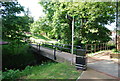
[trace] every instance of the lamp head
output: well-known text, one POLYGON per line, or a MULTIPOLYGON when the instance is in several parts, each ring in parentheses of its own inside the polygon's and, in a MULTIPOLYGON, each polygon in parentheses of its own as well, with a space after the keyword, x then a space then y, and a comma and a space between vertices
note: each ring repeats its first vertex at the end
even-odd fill
POLYGON ((67 19, 72 20, 73 18, 67 14, 66 17, 67 19))

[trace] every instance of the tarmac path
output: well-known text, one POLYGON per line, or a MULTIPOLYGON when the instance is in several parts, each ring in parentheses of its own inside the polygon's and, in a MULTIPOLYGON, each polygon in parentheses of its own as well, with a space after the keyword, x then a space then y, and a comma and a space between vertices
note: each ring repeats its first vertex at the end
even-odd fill
POLYGON ((91 57, 88 57, 87 63, 88 62, 87 64, 88 70, 83 72, 83 73, 80 77, 80 79, 116 79, 120 81, 120 64, 117 63, 109 59, 108 61, 109 56, 107 55, 103 56, 100 56, 100 58, 96 57, 98 56, 93 57, 95 56, 91 57))

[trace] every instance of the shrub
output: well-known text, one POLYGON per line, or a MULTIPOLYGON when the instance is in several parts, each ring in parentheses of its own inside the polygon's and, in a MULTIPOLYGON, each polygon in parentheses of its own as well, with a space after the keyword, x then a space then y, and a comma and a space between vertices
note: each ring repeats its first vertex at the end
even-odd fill
POLYGON ((34 56, 31 52, 29 48, 29 45, 27 44, 21 44, 17 45, 14 41, 14 44, 12 41, 12 43, 7 45, 3 45, 2 54, 3 70, 5 70, 5 68, 11 69, 16 68, 23 67, 23 69, 25 65, 26 67, 26 65, 31 63, 34 62, 35 58, 34 60, 34 56))
POLYGON ((2 77, 2 79, 15 79, 19 77, 20 76, 19 72, 21 71, 18 70, 9 70, 5 72, 3 72, 2 77))

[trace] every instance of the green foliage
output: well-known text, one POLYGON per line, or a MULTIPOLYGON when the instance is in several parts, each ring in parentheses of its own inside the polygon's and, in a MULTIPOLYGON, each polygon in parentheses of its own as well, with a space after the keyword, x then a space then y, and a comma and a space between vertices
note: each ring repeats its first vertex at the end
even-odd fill
POLYGON ((16 70, 9 70, 5 72, 3 72, 3 79, 14 79, 12 80, 17 79, 77 79, 82 71, 79 71, 79 72, 75 70, 75 67, 67 64, 65 63, 53 63, 47 62, 49 63, 44 63, 38 66, 28 66, 23 70, 22 71, 16 70))
POLYGON ((10 80, 15 79, 20 75, 17 74, 21 71, 17 70, 11 70, 13 69, 6 71, 8 72, 3 72, 2 80, 3 79, 12 79, 10 80))
POLYGON ((109 41, 107 45, 110 46, 115 46, 115 42, 109 41))
POLYGON ((46 12, 46 17, 41 18, 32 25, 31 29, 33 32, 40 33, 44 33, 51 38, 58 39, 60 39, 60 42, 63 43, 71 44, 71 33, 72 19, 67 19, 66 16, 67 14, 73 17, 74 15, 75 21, 75 35, 74 40, 75 38, 75 44, 82 45, 80 44, 93 43, 108 42, 110 39, 110 30, 105 27, 105 25, 109 24, 113 22, 114 22, 115 16, 115 3, 113 2, 73 2, 40 2, 44 9, 45 14, 46 12))
POLYGON ((115 53, 120 53, 120 51, 116 51, 116 49, 112 49, 112 52, 115 53))
POLYGON ((35 33, 39 34, 42 34, 49 35, 51 30, 52 30, 51 25, 50 27, 50 22, 46 20, 48 19, 44 17, 45 18, 40 18, 39 20, 34 22, 35 23, 31 24, 31 28, 30 29, 33 34, 37 34, 35 33))
POLYGON ((15 42, 7 45, 3 45, 2 50, 2 60, 3 62, 2 69, 5 70, 5 68, 11 69, 12 67, 12 69, 15 68, 21 68, 19 67, 23 68, 28 64, 30 64, 34 62, 35 60, 34 56, 30 50, 29 47, 29 45, 25 44, 26 45, 22 44, 19 44, 15 42))
POLYGON ((116 45, 115 47, 115 42, 111 41, 109 41, 107 45, 109 48, 110 49, 115 49, 116 45))
POLYGON ((118 35, 120 35, 120 30, 118 30, 118 35))
POLYGON ((40 39, 48 41, 51 40, 51 39, 45 36, 37 34, 35 34, 31 36, 36 39, 40 39))
POLYGON ((9 41, 11 42, 7 45, 3 45, 2 48, 3 55, 4 54, 8 54, 8 53, 12 55, 22 54, 23 53, 27 53, 27 49, 30 49, 28 48, 29 46, 28 45, 20 42, 16 40, 12 41, 9 41), (26 51, 25 49, 26 47, 26 51))
POLYGON ((29 32, 30 28, 29 27, 30 23, 34 22, 32 21, 34 20, 30 17, 26 15, 22 16, 16 16, 21 13, 26 13, 26 11, 25 11, 23 6, 20 5, 17 1, 11 2, 1 2, 0 0, 1 8, 2 14, 1 12, 2 18, 2 36, 3 34, 2 38, 5 39, 13 39, 11 40, 19 39, 21 40, 23 36, 23 38, 27 38, 25 34, 25 32, 29 32))

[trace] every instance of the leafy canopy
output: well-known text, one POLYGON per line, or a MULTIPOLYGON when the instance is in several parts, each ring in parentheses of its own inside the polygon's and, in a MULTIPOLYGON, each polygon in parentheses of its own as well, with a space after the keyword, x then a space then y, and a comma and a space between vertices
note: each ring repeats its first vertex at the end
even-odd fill
POLYGON ((33 21, 33 19, 27 15, 22 16, 18 16, 18 14, 22 13, 26 13, 26 11, 25 11, 23 6, 22 6, 16 1, 14 2, 0 2, 1 6, 1 10, 2 14, 1 12, 2 18, 2 35, 3 39, 13 39, 11 40, 18 39, 22 39, 24 37, 26 38, 25 34, 23 33, 28 32, 29 32, 30 28, 29 27, 30 23, 34 22, 33 21))
MULTIPOLYGON (((44 9, 44 11, 46 15, 46 17, 44 17, 36 24, 39 24, 39 26, 36 26, 36 31, 38 27, 39 29, 40 27, 39 34, 42 30, 42 32, 46 32, 48 36, 52 38, 59 39, 62 43, 66 43, 71 44, 71 36, 72 30, 71 32, 72 26, 72 19, 68 19, 67 20, 66 15, 68 15, 72 17, 74 16, 75 20, 75 36, 74 34, 75 44, 96 43, 105 42, 108 42, 110 39, 110 30, 105 27, 105 25, 109 24, 113 22, 114 22, 115 16, 115 3, 111 2, 40 2, 40 5, 42 5, 44 9), (41 29, 44 28, 45 30, 41 29)), ((38 32, 37 30, 36 32, 38 32)))

